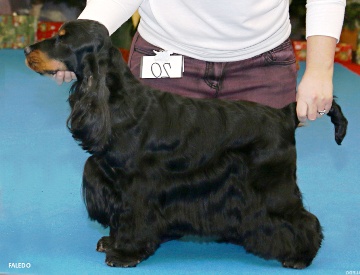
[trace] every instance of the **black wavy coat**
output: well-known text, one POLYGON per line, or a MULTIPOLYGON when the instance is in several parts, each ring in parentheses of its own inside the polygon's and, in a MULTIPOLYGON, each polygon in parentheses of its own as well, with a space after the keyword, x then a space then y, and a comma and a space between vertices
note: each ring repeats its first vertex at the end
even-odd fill
MULTIPOLYGON (((140 83, 131 73, 117 49, 112 46, 105 27, 94 21, 78 20, 64 25, 65 34, 63 39, 67 44, 78 34, 76 42, 68 47, 72 52, 68 58, 60 59, 69 70, 75 71, 78 80, 73 86, 69 100, 72 110, 67 124, 73 136, 91 156, 85 164, 83 180, 83 195, 90 218, 110 228, 110 236, 101 238, 96 249, 106 253, 106 263, 111 266, 134 266, 154 253, 161 243, 167 238, 186 235, 215 236, 224 241, 242 245, 247 251, 267 259, 278 259, 285 267, 302 268, 310 265, 321 245, 323 235, 318 219, 304 208, 301 195, 296 180, 296 161, 295 130, 299 122, 296 116, 296 102, 282 109, 275 109, 254 103, 241 101, 233 102, 214 99, 192 99, 152 89, 140 83)), ((335 126, 335 139, 339 145, 345 136, 347 122, 336 102, 328 114, 335 126)))

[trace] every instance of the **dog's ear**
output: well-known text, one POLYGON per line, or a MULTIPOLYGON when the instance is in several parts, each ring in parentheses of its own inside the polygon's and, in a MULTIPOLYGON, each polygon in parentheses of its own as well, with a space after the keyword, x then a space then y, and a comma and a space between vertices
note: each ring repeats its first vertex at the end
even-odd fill
POLYGON ((92 52, 97 53, 104 52, 106 53, 112 45, 112 43, 111 38, 107 29, 104 25, 96 21, 90 20, 80 20, 83 21, 86 25, 86 29, 88 32, 89 37, 91 38, 91 42, 93 47, 92 52))
POLYGON ((73 135, 74 139, 78 140, 83 148, 91 153, 95 153, 103 151, 107 144, 111 133, 111 129, 110 114, 108 102, 110 93, 106 83, 106 64, 100 60, 96 54, 88 54, 83 61, 83 76, 72 90, 69 100, 72 110, 67 123, 69 129, 73 135))
POLYGON ((107 52, 112 46, 111 38, 106 27, 100 23, 92 20, 78 19, 79 20, 70 21, 64 24, 61 28, 59 32, 60 45, 62 45, 61 50, 57 55, 64 55, 68 56, 71 53, 72 60, 67 60, 66 65, 68 69, 75 72, 77 78, 82 78, 83 68, 85 63, 84 60, 88 55, 95 54, 99 57, 103 54, 102 58, 106 57, 107 52))

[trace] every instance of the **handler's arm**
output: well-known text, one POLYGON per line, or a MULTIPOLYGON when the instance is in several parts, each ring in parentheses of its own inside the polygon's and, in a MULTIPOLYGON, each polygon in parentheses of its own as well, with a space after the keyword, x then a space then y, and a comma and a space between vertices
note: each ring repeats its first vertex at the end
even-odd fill
POLYGON ((335 48, 340 36, 344 15, 346 0, 307 0, 307 17, 306 21, 307 43, 307 50, 306 67, 304 75, 299 84, 297 94, 297 114, 300 121, 310 120, 314 120, 319 116, 318 112, 325 110, 328 112, 331 106, 333 95, 333 80, 334 60, 335 48))
POLYGON ((97 21, 101 23, 106 26, 109 31, 110 35, 114 32, 126 21, 136 12, 140 5, 143 0, 88 0, 85 8, 81 14, 78 19, 89 19, 97 21))

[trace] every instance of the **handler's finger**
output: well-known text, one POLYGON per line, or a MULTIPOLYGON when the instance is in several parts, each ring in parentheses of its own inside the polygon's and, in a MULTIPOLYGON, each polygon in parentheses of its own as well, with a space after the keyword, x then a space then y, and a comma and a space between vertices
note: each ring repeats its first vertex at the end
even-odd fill
POLYGON ((64 81, 66 82, 70 82, 74 79, 76 79, 75 73, 74 72, 66 71, 65 70, 64 77, 64 81))
POLYGON ((316 120, 317 117, 319 113, 318 112, 318 107, 313 103, 314 104, 309 104, 308 107, 308 111, 307 116, 309 120, 316 120))
POLYGON ((60 85, 64 82, 65 72, 63 71, 58 71, 54 76, 55 80, 58 85, 60 85))
POLYGON ((305 122, 307 118, 307 111, 308 107, 306 103, 307 102, 302 101, 298 101, 297 103, 297 107, 296 109, 298 118, 300 122, 305 122))

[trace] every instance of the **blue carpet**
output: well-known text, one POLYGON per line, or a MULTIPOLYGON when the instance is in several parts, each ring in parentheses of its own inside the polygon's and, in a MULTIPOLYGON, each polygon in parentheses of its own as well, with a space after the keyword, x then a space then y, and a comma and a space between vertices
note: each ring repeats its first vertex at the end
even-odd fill
MULTIPOLYGON (((318 217, 324 228, 325 240, 319 253, 310 267, 302 272, 285 269, 276 261, 266 261, 245 252, 243 248, 234 245, 203 242, 191 238, 165 243, 157 250, 156 254, 133 269, 119 269, 107 267, 104 262, 104 255, 95 251, 96 242, 108 231, 88 220, 81 196, 81 181, 83 164, 87 156, 71 137, 65 125, 69 110, 67 99, 70 84, 58 86, 51 79, 39 76, 26 68, 21 50, 0 50, 0 273, 9 274, 164 274, 344 274, 348 271, 360 271, 360 183, 359 156, 360 78, 343 67, 336 64, 334 80, 335 93, 349 121, 348 135, 341 146, 337 146, 333 138, 333 128, 328 118, 322 118, 297 130, 298 166, 298 181, 304 196, 305 205, 318 217)), ((301 64, 300 76, 305 65, 301 64)))

